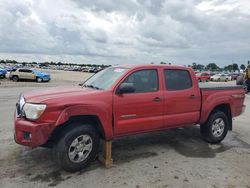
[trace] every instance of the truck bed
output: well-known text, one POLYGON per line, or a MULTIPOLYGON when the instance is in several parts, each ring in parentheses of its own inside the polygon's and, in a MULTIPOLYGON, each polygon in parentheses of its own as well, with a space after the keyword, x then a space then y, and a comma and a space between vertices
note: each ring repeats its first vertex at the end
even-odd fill
POLYGON ((234 83, 224 84, 226 83, 199 83, 199 85, 200 89, 205 90, 222 90, 237 89, 242 89, 243 87, 244 86, 237 85, 234 83))
POLYGON ((232 117, 235 117, 241 114, 243 106, 242 105, 244 102, 244 98, 245 94, 244 90, 242 86, 235 85, 235 83, 203 83, 199 84, 201 95, 201 102, 202 100, 201 107, 201 122, 204 122, 206 118, 207 119, 206 115, 210 113, 208 109, 213 109, 217 104, 219 105, 223 104, 228 106, 232 117))

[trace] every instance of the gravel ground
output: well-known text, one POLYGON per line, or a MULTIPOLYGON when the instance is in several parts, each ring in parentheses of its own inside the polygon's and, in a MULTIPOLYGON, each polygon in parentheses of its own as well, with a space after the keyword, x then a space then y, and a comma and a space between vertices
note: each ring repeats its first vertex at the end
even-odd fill
MULTIPOLYGON (((113 145, 113 151, 114 167, 107 169, 97 161, 84 170, 73 174, 63 171, 52 161, 50 149, 40 148, 32 149, 16 144, 13 139, 13 115, 17 98, 21 92, 34 89, 38 87, 47 87, 56 86, 64 84, 71 85, 76 85, 82 80, 86 79, 89 75, 85 73, 66 72, 52 71, 54 79, 49 83, 39 83, 21 82, 15 83, 1 80, 0 91, 0 152, 0 187, 83 187, 132 187, 136 188, 145 187, 188 187, 192 188, 209 187, 215 188, 224 187, 232 188, 233 187, 250 187, 250 126, 249 122, 250 110, 248 107, 245 113, 234 120, 234 124, 233 131, 228 134, 226 138, 221 144, 215 145, 211 145, 204 142, 201 138, 199 132, 199 127, 195 126, 186 128, 174 129, 162 132, 133 136, 116 140, 113 145)), ((245 105, 250 106, 250 95, 246 95, 245 105)))

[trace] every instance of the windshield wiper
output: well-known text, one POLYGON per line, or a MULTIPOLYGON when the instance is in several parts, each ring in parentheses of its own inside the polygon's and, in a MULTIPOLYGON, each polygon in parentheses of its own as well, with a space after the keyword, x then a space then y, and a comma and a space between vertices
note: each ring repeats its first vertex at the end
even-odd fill
POLYGON ((99 90, 100 90, 102 89, 98 87, 93 85, 89 85, 83 84, 82 87, 87 87, 99 90))

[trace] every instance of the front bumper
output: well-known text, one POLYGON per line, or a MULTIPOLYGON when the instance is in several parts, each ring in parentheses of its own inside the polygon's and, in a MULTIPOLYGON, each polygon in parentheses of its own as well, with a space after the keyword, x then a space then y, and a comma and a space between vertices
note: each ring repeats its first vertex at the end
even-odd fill
POLYGON ((51 132, 51 130, 52 124, 48 123, 40 123, 29 121, 23 118, 19 118, 15 117, 14 134, 14 138, 16 143, 27 146, 33 147, 37 147, 42 145, 47 142, 49 136, 51 132))
POLYGON ((43 81, 50 81, 52 79, 49 77, 43 77, 43 79, 42 77, 43 81))

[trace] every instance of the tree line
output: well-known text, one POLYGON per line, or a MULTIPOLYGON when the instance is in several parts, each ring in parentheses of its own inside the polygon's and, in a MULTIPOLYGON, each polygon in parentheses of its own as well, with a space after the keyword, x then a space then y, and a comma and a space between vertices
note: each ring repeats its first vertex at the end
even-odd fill
POLYGON ((234 63, 227 65, 222 68, 220 67, 215 63, 210 63, 205 66, 206 65, 198 64, 194 62, 195 63, 191 63, 193 64, 189 66, 191 67, 195 70, 200 70, 200 71, 204 70, 211 71, 226 71, 233 72, 241 70, 245 70, 246 68, 247 67, 243 64, 242 64, 239 66, 238 64, 234 63))
POLYGON ((108 67, 112 65, 107 65, 101 64, 103 65, 97 64, 82 64, 70 63, 54 62, 53 61, 47 62, 19 62, 15 60, 0 60, 0 64, 15 64, 13 65, 22 64, 24 66, 31 64, 34 65, 45 66, 49 67, 47 66, 78 66, 95 67, 108 67))
MULTIPOLYGON (((245 70, 246 68, 247 67, 243 64, 242 63, 239 67, 238 64, 234 63, 228 65, 223 67, 224 68, 219 67, 216 63, 210 63, 206 65, 200 64, 196 64, 198 63, 194 62, 190 65, 187 66, 190 67, 196 71, 226 71, 233 72, 241 70, 245 70)), ((164 62, 163 62, 160 62, 160 64, 168 64, 164 62)), ((169 64, 171 64, 171 63, 167 63, 169 64)))
MULTIPOLYGON (((216 63, 210 63, 206 65, 195 63, 197 62, 193 62, 191 65, 187 65, 197 71, 227 71, 232 72, 246 69, 246 66, 243 64, 242 63, 239 67, 237 63, 233 63, 223 67, 224 68, 219 67, 216 63)), ((36 62, 19 62, 15 60, 0 60, 0 64, 21 64, 24 66, 28 64, 44 66, 57 66, 55 65, 62 66, 78 66, 97 67, 103 67, 103 68, 111 66, 112 65, 107 65, 101 64, 103 65, 93 64, 81 64, 71 63, 53 62, 54 61, 48 62, 44 62, 40 63, 36 62)), ((163 62, 160 62, 160 64, 168 64, 164 62, 163 62)), ((169 64, 171 64, 171 63, 167 63, 169 64)))

